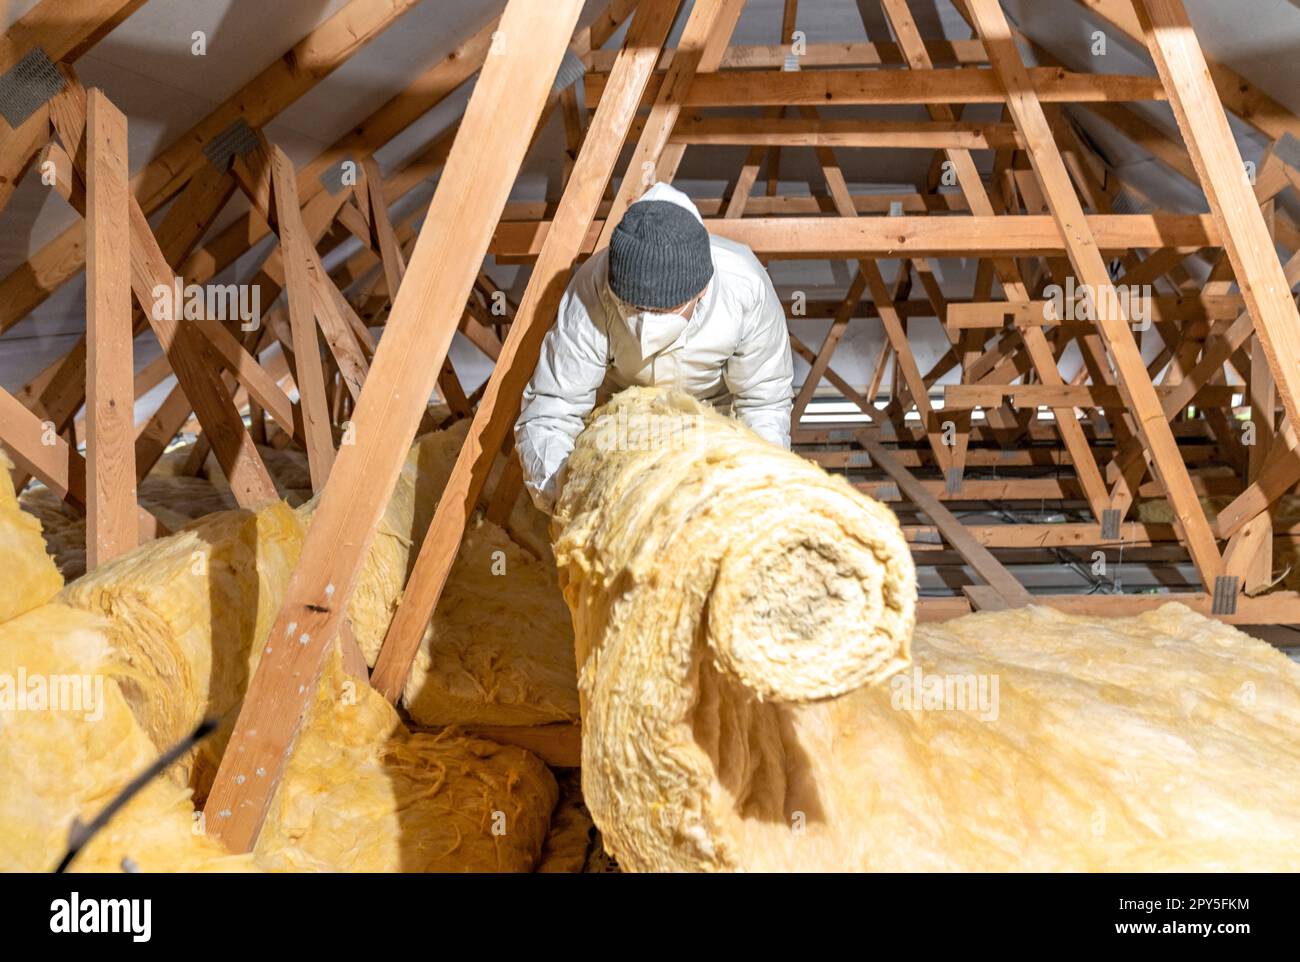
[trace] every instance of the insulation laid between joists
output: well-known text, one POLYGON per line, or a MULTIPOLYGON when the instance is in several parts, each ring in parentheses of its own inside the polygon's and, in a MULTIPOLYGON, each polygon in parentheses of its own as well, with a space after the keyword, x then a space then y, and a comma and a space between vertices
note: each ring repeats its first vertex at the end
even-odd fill
POLYGON ((63 580, 46 551, 39 521, 21 509, 15 494, 12 477, 13 463, 0 451, 0 558, 5 559, 5 576, 0 581, 0 623, 48 601, 62 586, 63 580))
POLYGON ((1257 870, 1300 869, 1300 668, 1272 647, 1176 604, 1127 619, 1078 618, 1039 607, 962 618, 913 630, 914 571, 896 521, 888 511, 817 468, 678 394, 632 388, 598 410, 577 443, 555 517, 561 582, 574 617, 583 721, 583 791, 594 820, 621 866, 633 870, 1257 870))
MULTIPOLYGON (((0 712, 0 868, 46 870, 59 859, 73 819, 89 820, 127 781, 207 715, 226 718, 218 732, 129 805, 73 864, 78 869, 120 870, 124 861, 146 870, 530 870, 538 864, 558 791, 542 761, 523 749, 450 733, 409 732, 391 706, 368 686, 344 675, 336 659, 325 672, 252 859, 231 857, 202 833, 190 792, 204 795, 301 546, 313 505, 296 510, 277 502, 258 512, 224 511, 107 563, 42 604, 59 583, 24 594, 32 609, 0 626, 0 680, 84 679, 90 705, 20 704, 0 712)), ((349 609, 358 639, 373 659, 455 452, 458 439, 439 434, 424 439, 409 456, 349 609)), ((418 694, 437 705, 437 691, 453 692, 456 673, 446 668, 418 694)), ((30 567, 51 566, 32 519, 20 516, 36 533, 30 567)), ((537 562, 510 542, 506 565, 522 570, 537 562)), ((505 533, 486 523, 479 528, 486 542, 507 550, 505 533)), ((462 583, 492 579, 471 560, 458 576, 462 583)), ((571 649, 561 624, 552 620, 549 635, 571 649)), ((530 690, 504 692, 502 699, 532 697, 530 690)), ((483 621, 505 631, 507 618, 483 621)), ((552 583, 552 608, 564 608, 552 583)), ((497 593, 508 598, 507 577, 497 593)))

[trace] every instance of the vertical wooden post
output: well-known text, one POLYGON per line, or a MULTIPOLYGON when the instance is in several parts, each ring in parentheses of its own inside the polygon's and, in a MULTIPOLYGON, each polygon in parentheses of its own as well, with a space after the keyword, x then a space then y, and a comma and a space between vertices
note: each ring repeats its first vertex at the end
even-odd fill
POLYGON ((87 325, 87 566, 88 570, 136 546, 138 534, 134 453, 134 389, 127 140, 127 119, 99 89, 90 90, 88 99, 87 160, 87 276, 86 285, 87 325))

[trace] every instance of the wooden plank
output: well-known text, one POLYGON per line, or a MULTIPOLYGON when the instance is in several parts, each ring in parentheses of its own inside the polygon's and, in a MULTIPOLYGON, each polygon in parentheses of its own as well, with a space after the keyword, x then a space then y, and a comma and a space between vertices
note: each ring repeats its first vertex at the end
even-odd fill
MULTIPOLYGON (((22 58, 39 46, 52 62, 75 61, 142 5, 145 0, 42 0, 0 34, 0 74, 7 72, 22 58)), ((0 129, 9 129, 0 118, 0 129)))
MULTIPOLYGON (((843 105, 883 105, 977 103, 1005 103, 1006 95, 991 71, 943 68, 930 70, 886 71, 833 70, 729 72, 698 76, 680 104, 683 108, 759 106, 764 105, 833 107, 843 105)), ((1103 103, 1164 100, 1166 95, 1157 78, 1131 75, 1075 73, 1055 68, 1031 68, 1030 74, 1045 103, 1103 103)), ((604 86, 602 74, 588 73, 585 82, 589 102, 600 99, 604 86)), ((650 96, 657 96, 662 83, 651 83, 650 96)))
POLYGON ((1261 513, 1246 524, 1230 539, 1224 553, 1224 570, 1226 575, 1238 578, 1242 591, 1253 593, 1267 586, 1272 579, 1272 554, 1273 542, 1272 519, 1267 513, 1261 513))
MULTIPOLYGON (((28 169, 38 153, 49 138, 49 111, 47 106, 41 106, 15 131, 10 131, 0 138, 0 212, 4 209, 28 169)), ((6 122, 0 117, 0 127, 8 128, 6 122)))
POLYGON ((501 54, 489 58, 471 96, 458 137, 440 181, 374 363, 370 388, 362 392, 353 420, 357 443, 342 448, 305 540, 301 562, 295 570, 269 637, 271 646, 259 663, 205 808, 210 829, 233 852, 251 851, 278 784, 329 646, 334 643, 359 570, 403 462, 499 216, 581 8, 581 0, 556 0, 543 6, 524 0, 510 0, 499 27, 505 41, 501 54))
POLYGON ((900 492, 927 515, 946 540, 966 561, 979 577, 1001 597, 1008 607, 1022 607, 1033 603, 1032 597, 986 548, 967 532, 961 522, 883 446, 862 432, 857 432, 855 436, 875 464, 893 478, 900 492))
MULTIPOLYGON (((1067 249, 1053 218, 1042 215, 996 216, 904 216, 894 217, 785 217, 705 218, 705 226, 714 234, 750 246, 758 256, 777 259, 891 257, 985 257, 995 255, 1060 255, 1067 249)), ((1101 252, 1125 253, 1132 248, 1187 247, 1213 247, 1219 244, 1219 232, 1210 215, 1161 214, 1141 215, 1092 215, 1083 219, 1101 252)), ((528 259, 539 254, 551 222, 503 222, 495 232, 490 251, 500 259, 528 259)), ((603 225, 598 222, 590 228, 581 253, 594 253, 603 225)))
MULTIPOLYGON (((970 384, 952 384, 944 386, 945 406, 963 409, 996 407, 1006 402, 1017 407, 1036 407, 1045 406, 1063 410, 1088 407, 1121 407, 1124 403, 1122 393, 1117 385, 1002 384, 981 382, 970 384)), ((1232 398, 1242 392, 1241 388, 1228 385, 1204 386, 1198 394, 1204 406, 1229 407, 1232 398)), ((1177 386, 1161 385, 1154 388, 1158 397, 1169 397, 1177 390, 1177 386)))
POLYGON ((311 298, 309 268, 308 240, 300 217, 295 174, 292 164, 279 147, 271 149, 270 163, 277 225, 280 234, 286 278, 286 289, 295 360, 295 381, 300 392, 302 418, 313 491, 318 492, 324 488, 334 461, 335 455, 316 325, 311 298))
MULTIPOLYGON (((272 147, 262 138, 257 149, 236 160, 232 168, 235 178, 257 212, 278 231, 286 229, 280 223, 281 216, 293 221, 292 230, 301 240, 294 247, 304 266, 301 277, 313 313, 328 347, 336 362, 350 393, 356 399, 368 373, 369 365, 364 355, 363 346, 373 351, 374 343, 364 325, 331 281, 315 247, 316 242, 328 229, 332 213, 342 206, 341 202, 310 207, 310 223, 298 205, 289 205, 280 210, 278 203, 272 205, 272 147)), ((256 281, 266 291, 269 285, 263 275, 274 285, 266 300, 273 300, 287 284, 282 248, 268 256, 256 281)))
POLYGON ((503 527, 507 526, 513 509, 524 489, 522 464, 519 459, 517 450, 511 448, 507 455, 495 489, 485 509, 484 516, 490 521, 503 527))
MULTIPOLYGON (((86 464, 80 453, 21 404, 12 394, 0 387, 0 441, 8 450, 16 466, 37 479, 70 504, 84 511, 87 505, 86 486, 86 464)), ((164 525, 142 508, 137 508, 139 540, 145 541, 171 533, 164 525)))
MULTIPOLYGON (((1070 322, 1055 316, 1056 303, 1048 299, 1018 302, 991 301, 955 303, 949 313, 947 324, 955 328, 1001 328, 1007 323, 1020 327, 1042 326, 1070 322)), ((1194 291, 1181 296, 1154 296, 1144 300, 1143 309, 1149 308, 1151 320, 1176 322, 1231 320, 1237 318, 1245 303, 1239 295, 1206 295, 1194 291)), ((1092 324, 1086 320, 1079 320, 1080 324, 1092 324)), ((1126 274, 1121 280, 1130 283, 1126 274)))
POLYGON ((679 118, 670 138, 671 143, 721 145, 813 146, 826 147, 917 149, 933 150, 954 147, 970 150, 982 150, 1017 146, 1018 136, 1012 125, 953 122, 930 122, 863 120, 837 120, 797 118, 744 118, 707 116, 697 113, 679 118))
POLYGON ((1285 408, 1293 424, 1300 424, 1300 315, 1257 202, 1246 179, 1242 158, 1209 73, 1209 69, 1181 0, 1140 0, 1137 9, 1154 62, 1169 94, 1171 104, 1251 316, 1285 408))
POLYGON ((629 30, 629 40, 616 62, 608 94, 596 111, 554 221, 554 228, 533 272, 460 453, 449 478, 375 666, 371 683, 393 702, 401 695, 423 629, 435 608, 462 539, 465 524, 476 505, 492 465, 517 414, 522 393, 536 365, 545 333, 553 322, 573 261, 611 176, 643 90, 680 4, 675 0, 642 4, 629 30))
POLYGON ((129 198, 127 156, 127 119, 99 89, 89 91, 87 107, 87 364, 87 516, 86 561, 88 571, 136 546, 138 530, 134 454, 133 336, 129 243, 122 240, 129 235, 129 198))
POLYGON ((387 201, 383 194, 383 181, 378 167, 372 159, 367 159, 362 165, 371 215, 371 229, 380 254, 390 298, 395 298, 406 269, 406 264, 390 218, 387 201))
POLYGON ((1229 504, 1218 513, 1214 525, 1214 530, 1219 538, 1231 538, 1254 517, 1267 509, 1269 505, 1300 483, 1300 447, 1294 446, 1293 439, 1285 444, 1279 443, 1274 445, 1272 454, 1256 479, 1229 504))
POLYGON ((994 588, 986 585, 963 585, 962 590, 963 595, 970 601, 972 608, 976 611, 996 611, 1009 610, 1011 606, 1006 601, 994 588))
MULTIPOLYGON (((1025 68, 998 0, 967 0, 967 7, 986 46, 995 73, 1006 89, 1011 113, 1027 144, 1029 157, 1064 242, 1076 275, 1105 303, 1119 304, 1100 250, 1103 242, 1089 234, 1086 218, 1057 149, 1029 71, 1025 68)), ((1127 317, 1122 310, 1102 312, 1097 322, 1115 364, 1121 388, 1184 531, 1188 547, 1207 591, 1221 572, 1222 559, 1150 379, 1127 317)), ((1177 243, 1150 246, 1185 246, 1177 243)))
MULTIPOLYGON (((808 42, 799 59, 802 68, 895 66, 904 63, 904 58, 896 43, 888 42, 808 42)), ((724 70, 778 70, 783 68, 791 48, 788 42, 780 44, 734 44, 726 48, 719 66, 724 70)), ((933 61, 945 65, 979 65, 987 62, 982 44, 974 40, 927 40, 926 47, 933 61)), ((613 50, 596 50, 587 58, 590 68, 598 74, 608 73, 617 52, 613 50)), ((666 48, 661 57, 658 70, 667 70, 675 53, 675 48, 666 48)))

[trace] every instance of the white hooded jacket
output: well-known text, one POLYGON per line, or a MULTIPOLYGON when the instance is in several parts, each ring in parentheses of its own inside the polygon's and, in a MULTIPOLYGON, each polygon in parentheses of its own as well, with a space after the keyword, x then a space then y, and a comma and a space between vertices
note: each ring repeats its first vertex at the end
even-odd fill
MULTIPOLYGON (((687 324, 680 332, 631 329, 608 285, 608 249, 598 251, 577 270, 561 302, 556 323, 545 337, 536 371, 524 392, 515 437, 527 489, 540 509, 551 512, 562 481, 562 470, 586 419, 595 406, 627 386, 675 386, 723 411, 729 409, 757 434, 778 445, 789 448, 793 370, 786 316, 768 274, 748 246, 713 236, 710 240, 714 274, 687 324)), ((687 195, 667 184, 656 184, 640 200, 673 201, 703 220, 687 195)))

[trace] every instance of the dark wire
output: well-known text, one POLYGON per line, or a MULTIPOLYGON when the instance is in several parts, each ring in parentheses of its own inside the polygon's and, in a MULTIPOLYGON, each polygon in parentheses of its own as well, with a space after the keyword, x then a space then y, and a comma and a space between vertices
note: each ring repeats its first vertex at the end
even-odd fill
POLYGON ((78 818, 74 820, 69 832, 69 847, 55 870, 55 874, 65 872, 82 849, 112 818, 126 804, 153 779, 164 771, 217 728, 220 719, 208 718, 200 722, 190 735, 176 744, 122 789, 114 799, 89 823, 83 825, 78 818))

